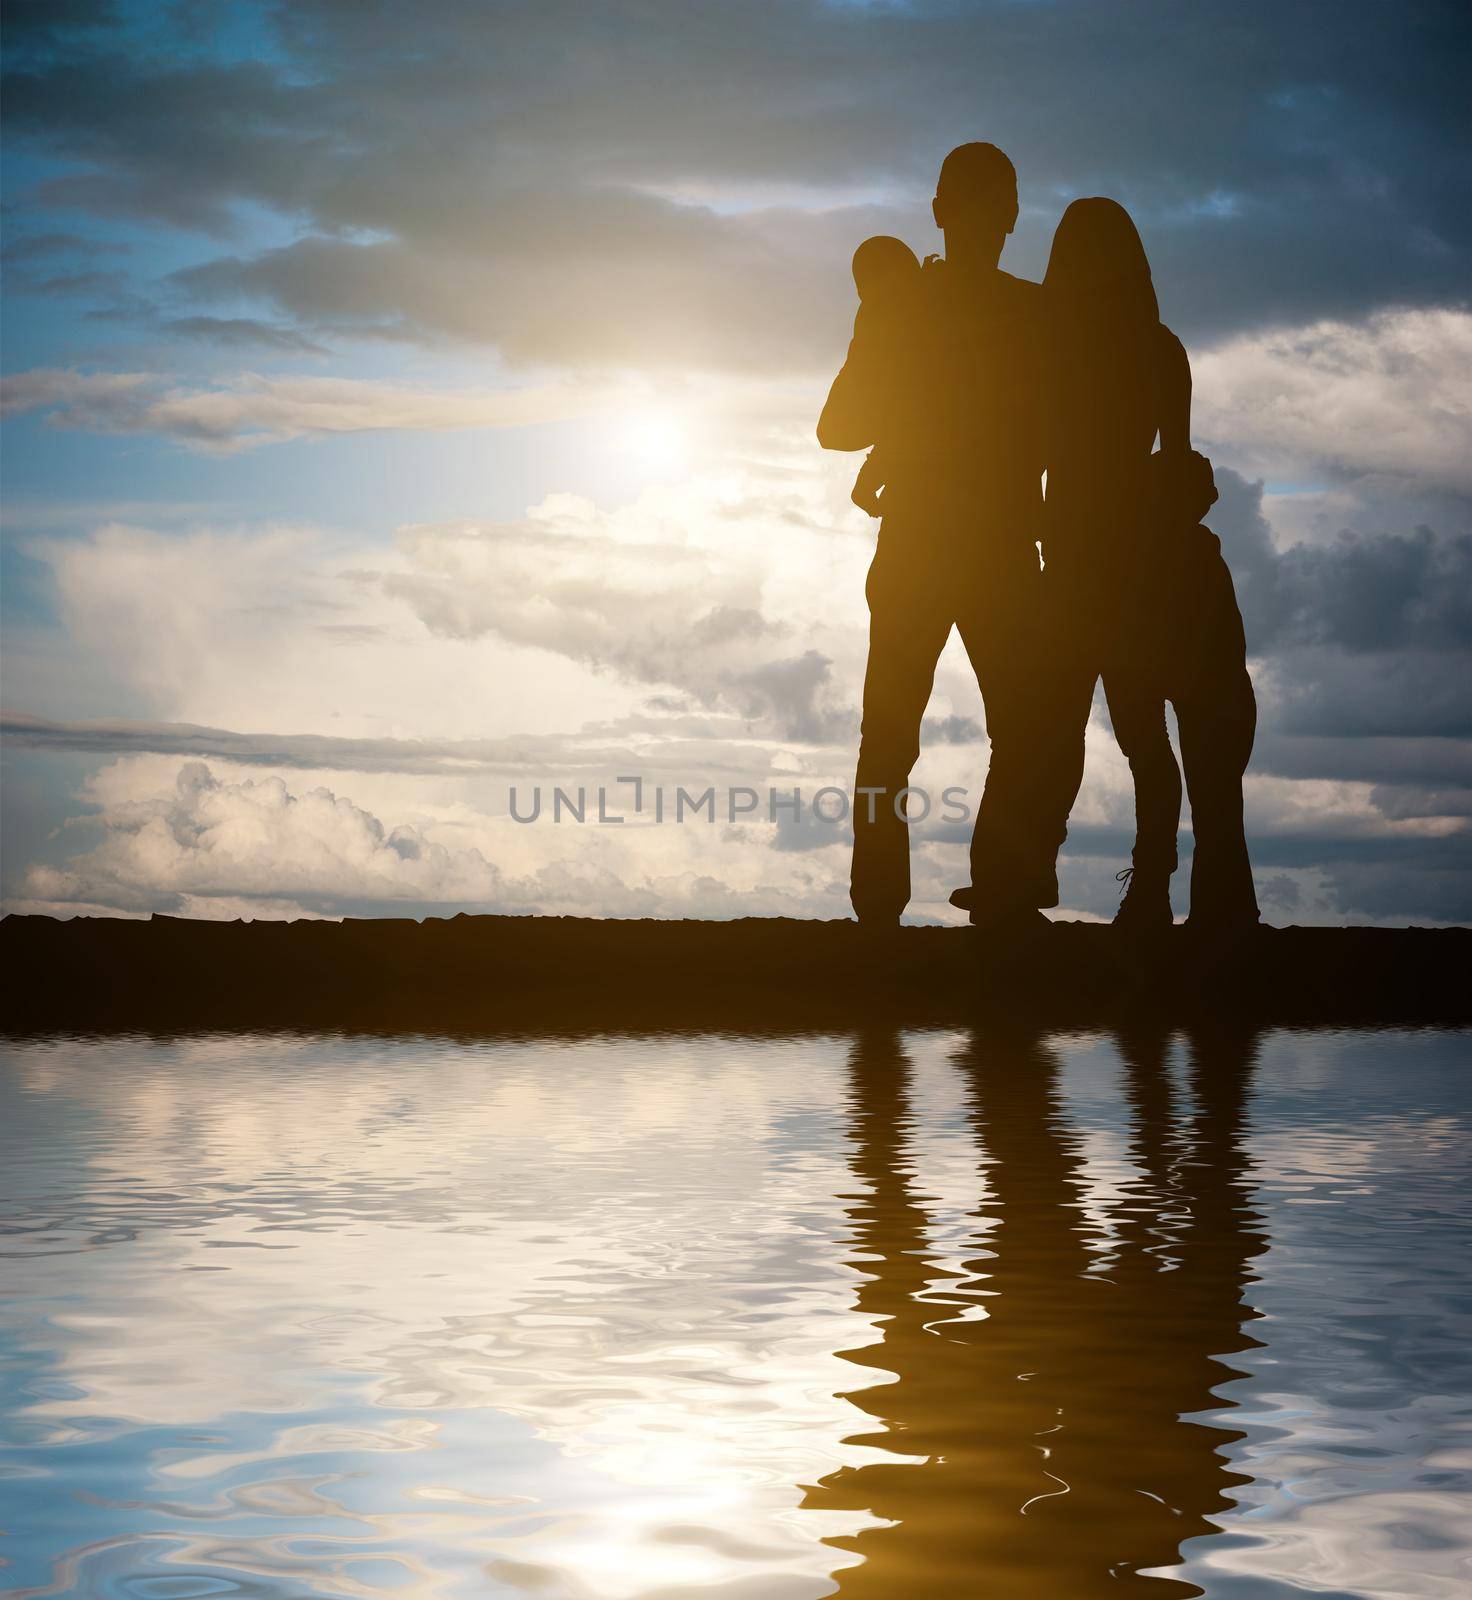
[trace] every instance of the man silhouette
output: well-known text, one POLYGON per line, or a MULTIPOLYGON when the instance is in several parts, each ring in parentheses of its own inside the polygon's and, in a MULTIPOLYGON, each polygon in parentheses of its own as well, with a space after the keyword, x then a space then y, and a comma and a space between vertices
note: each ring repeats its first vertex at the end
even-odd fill
POLYGON ((1061 839, 1039 839, 1037 794, 1043 773, 1031 747, 1036 729, 1027 676, 1039 606, 1041 481, 1039 287, 1001 271, 997 261, 1018 212, 1016 173, 1006 155, 988 143, 966 143, 943 162, 931 210, 945 240, 945 257, 927 259, 902 314, 877 319, 861 306, 848 356, 830 391, 816 431, 822 447, 849 452, 880 444, 885 468, 880 533, 865 589, 872 619, 856 784, 851 901, 861 924, 895 925, 911 897, 906 794, 936 663, 954 625, 959 628, 982 693, 992 757, 972 837, 973 922, 1007 922, 1058 902, 1052 862, 1061 839))

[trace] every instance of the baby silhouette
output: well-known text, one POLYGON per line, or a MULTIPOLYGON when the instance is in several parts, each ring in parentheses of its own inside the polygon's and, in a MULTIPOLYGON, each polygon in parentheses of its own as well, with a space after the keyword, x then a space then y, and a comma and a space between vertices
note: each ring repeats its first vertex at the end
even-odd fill
MULTIPOLYGON (((853 254, 852 270, 861 305, 860 315, 883 325, 897 323, 917 292, 922 267, 912 250, 900 240, 891 236, 875 236, 864 241, 853 254)), ((887 475, 881 446, 869 452, 850 492, 854 504, 874 518, 881 515, 880 497, 887 475)))

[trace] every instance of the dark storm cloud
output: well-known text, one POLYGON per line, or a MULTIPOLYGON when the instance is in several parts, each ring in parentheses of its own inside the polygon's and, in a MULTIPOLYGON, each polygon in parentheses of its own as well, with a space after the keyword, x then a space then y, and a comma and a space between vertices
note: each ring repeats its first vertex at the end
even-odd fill
MULTIPOLYGON (((1287 735, 1271 730, 1259 735, 1253 751, 1253 771, 1294 778, 1334 778, 1380 785, 1377 793, 1388 796, 1389 788, 1413 774, 1424 795, 1432 785, 1442 794, 1464 791, 1472 796, 1472 741, 1441 737, 1385 736, 1287 735)), ((1455 813, 1416 812, 1420 815, 1459 814, 1455 813)))
POLYGON ((116 0, 4 0, 3 15, 6 50, 42 56, 48 51, 75 43, 79 37, 103 28, 114 27, 121 19, 116 0))
MULTIPOLYGON (((1173 3, 848 7, 807 0, 589 8, 563 0, 513 7, 433 0, 402 8, 295 0, 258 12, 262 45, 246 58, 192 45, 187 58, 162 53, 167 33, 71 31, 33 21, 14 36, 5 112, 13 137, 77 164, 42 192, 53 203, 228 233, 245 202, 277 212, 305 230, 299 242, 264 254, 240 249, 181 281, 203 296, 250 296, 310 323, 488 340, 526 359, 821 364, 841 342, 846 253, 877 222, 926 238, 925 204, 940 154, 962 137, 993 137, 1017 158, 1025 197, 1021 266, 1036 268, 1051 221, 1071 195, 1112 191, 1138 211, 1170 316, 1188 333, 1465 297, 1469 229, 1463 65, 1472 24, 1462 4, 1173 3), (891 197, 890 216, 825 218, 813 211, 865 195, 891 197)), ((102 13, 68 5, 74 31, 102 13)))
POLYGON ((1472 902, 1472 829, 1446 836, 1358 838, 1326 836, 1307 838, 1284 835, 1254 843, 1254 868, 1266 872, 1277 868, 1310 869, 1324 877, 1339 912, 1352 917, 1407 918, 1443 922, 1466 922, 1472 902))
MULTIPOLYGON (((1217 472, 1221 500, 1209 516, 1231 567, 1246 626, 1249 653, 1261 663, 1258 682, 1264 727, 1277 734, 1349 738, 1472 738, 1472 534, 1439 535, 1423 526, 1408 533, 1342 533, 1327 543, 1276 548, 1262 510, 1262 487, 1225 470, 1217 472)), ((1339 746, 1349 766, 1322 776, 1358 777, 1349 743, 1339 746)))
MULTIPOLYGON (((1293 922, 1295 911, 1316 909, 1350 921, 1362 918, 1464 924, 1472 913, 1472 830, 1440 835, 1306 834, 1257 829, 1252 841, 1254 875, 1266 915, 1274 922, 1293 922)), ((1059 870, 1071 903, 1109 916, 1115 908, 1118 885, 1112 880, 1116 864, 1128 861, 1132 837, 1126 832, 1101 828, 1071 828, 1059 870), (1102 872, 1095 863, 1108 863, 1102 872)), ((1185 912, 1193 841, 1188 831, 1181 839, 1181 864, 1175 878, 1178 910, 1185 912)), ((954 829, 949 836, 959 843, 966 839, 966 829, 954 829)))
POLYGON ((1231 567, 1244 618, 1259 700, 1259 737, 1249 771, 1263 777, 1367 784, 1370 810, 1392 823, 1433 817, 1453 822, 1455 832, 1387 844, 1383 853, 1363 841, 1338 842, 1326 834, 1254 837, 1254 857, 1260 866, 1315 867, 1326 873, 1343 913, 1387 916, 1416 914, 1439 920, 1466 920, 1472 900, 1472 870, 1466 858, 1472 802, 1472 534, 1418 528, 1408 532, 1344 532, 1320 542, 1277 547, 1263 512, 1263 487, 1219 469, 1220 500, 1209 516, 1231 567))
POLYGON ((1434 652, 1472 650, 1472 532, 1437 533, 1423 525, 1407 533, 1370 534, 1346 530, 1324 543, 1300 543, 1278 550, 1262 508, 1263 485, 1248 482, 1229 470, 1217 469, 1219 500, 1208 519, 1221 537, 1242 608, 1251 653, 1261 655, 1295 646, 1330 647, 1353 653, 1405 649, 1434 652))
MULTIPOLYGON (((1374 788, 1371 793, 1371 804, 1387 819, 1397 821, 1424 818, 1472 818, 1472 785, 1451 789, 1429 789, 1416 784, 1396 784, 1374 788)), ((1470 747, 1462 745, 1464 751, 1470 747)))
POLYGON ((1426 651, 1465 650, 1472 646, 1472 535, 1438 537, 1422 526, 1408 535, 1386 534, 1377 538, 1344 532, 1328 548, 1301 544, 1285 551, 1276 564, 1276 581, 1261 594, 1258 622, 1265 643, 1279 638, 1311 644, 1334 644, 1353 652, 1409 648, 1426 651))
POLYGON ((1270 692, 1265 698, 1259 685, 1259 699, 1266 699, 1269 724, 1281 733, 1345 737, 1472 738, 1472 651, 1437 653, 1402 651, 1352 656, 1339 651, 1284 651, 1270 661, 1270 692))

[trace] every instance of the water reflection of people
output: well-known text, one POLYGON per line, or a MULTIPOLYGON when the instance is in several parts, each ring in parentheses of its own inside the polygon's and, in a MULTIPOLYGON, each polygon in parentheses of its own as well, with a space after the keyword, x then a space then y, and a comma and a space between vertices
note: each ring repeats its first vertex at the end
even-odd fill
POLYGON ((909 1062, 895 1033, 863 1035, 852 1050, 853 1170, 869 1192, 854 1205, 855 1264, 871 1275, 858 1292, 859 1311, 878 1322, 883 1340, 845 1356, 894 1379, 847 1396, 880 1425, 849 1442, 882 1448, 885 1458, 839 1470, 808 1491, 808 1506, 869 1512, 886 1524, 834 1542, 865 1558, 836 1576, 844 1596, 1050 1595, 1199 1594, 1197 1586, 1147 1571, 1179 1564, 1182 1541, 1217 1530, 1209 1518, 1228 1507, 1235 1476, 1219 1454, 1232 1432, 1183 1417, 1224 1403, 1212 1390, 1234 1373, 1221 1357, 1256 1343, 1242 1332, 1250 1260, 1265 1247, 1244 1186, 1243 1105, 1253 1057, 1252 1039, 1193 1039, 1193 1111, 1180 1113, 1163 1034, 1119 1040, 1134 1123, 1129 1155, 1136 1174, 1107 1224, 1089 1216, 1081 1141, 1063 1114, 1057 1056, 1039 1042, 975 1038, 958 1054, 988 1184, 976 1235, 984 1250, 953 1285, 931 1261, 912 1153, 909 1062))

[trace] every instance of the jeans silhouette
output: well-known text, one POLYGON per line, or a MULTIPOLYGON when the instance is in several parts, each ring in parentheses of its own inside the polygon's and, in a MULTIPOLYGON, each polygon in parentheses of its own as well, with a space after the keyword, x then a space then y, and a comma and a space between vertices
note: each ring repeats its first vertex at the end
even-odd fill
POLYGON ((866 584, 870 632, 856 783, 851 901, 861 920, 898 918, 911 896, 909 823, 895 806, 919 756, 922 718, 932 690, 935 666, 954 625, 959 631, 982 692, 991 759, 971 841, 972 882, 983 892, 1045 906, 1058 903, 1053 861, 1064 834, 1066 813, 1050 831, 1038 825, 1045 813, 1041 798, 1051 778, 1045 762, 1039 762, 1037 710, 1032 673, 1042 588, 1036 548, 1017 538, 1002 545, 971 529, 943 507, 886 517, 866 584), (937 535, 932 517, 949 531, 937 535))
POLYGON ((1086 566, 1069 566, 1066 556, 1051 563, 1048 575, 1049 612, 1071 635, 1059 690, 1057 725, 1063 743, 1062 786, 1052 804, 1070 807, 1083 777, 1085 730, 1096 681, 1102 679, 1116 740, 1129 762, 1135 790, 1136 835, 1132 859, 1136 871, 1174 871, 1183 785, 1166 724, 1166 701, 1174 705, 1194 831, 1190 914, 1208 921, 1257 921, 1258 911, 1244 827, 1242 783, 1256 733, 1256 700, 1248 672, 1242 619, 1218 539, 1203 527, 1170 535, 1133 586, 1086 566))

